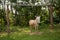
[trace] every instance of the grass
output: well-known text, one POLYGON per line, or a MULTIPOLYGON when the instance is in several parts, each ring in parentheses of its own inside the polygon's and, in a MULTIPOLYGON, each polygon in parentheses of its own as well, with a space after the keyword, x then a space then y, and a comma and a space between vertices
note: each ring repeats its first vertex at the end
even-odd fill
MULTIPOLYGON (((55 28, 52 30, 49 29, 48 25, 46 26, 47 25, 43 25, 45 26, 41 25, 39 31, 43 33, 39 35, 30 35, 29 33, 30 31, 28 27, 21 28, 19 27, 12 27, 11 25, 11 29, 12 33, 11 31, 10 35, 7 35, 6 31, 5 33, 0 33, 0 40, 60 40, 60 28, 55 29, 57 28, 55 28), (28 33, 28 34, 27 35, 27 33, 28 33)), ((56 25, 56 27, 57 27, 57 26, 56 25)))

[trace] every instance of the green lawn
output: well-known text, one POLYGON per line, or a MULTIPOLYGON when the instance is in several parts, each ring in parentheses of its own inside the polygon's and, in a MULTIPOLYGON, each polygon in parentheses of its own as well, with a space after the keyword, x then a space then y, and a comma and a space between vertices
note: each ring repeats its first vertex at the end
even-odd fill
POLYGON ((5 32, 4 33, 0 33, 0 40, 60 40, 60 28, 55 27, 53 30, 50 30, 49 27, 46 28, 46 26, 45 25, 40 27, 39 32, 43 32, 40 35, 35 35, 35 34, 34 35, 30 35, 30 31, 28 27, 20 28, 20 27, 11 27, 11 30, 12 32, 10 33, 10 35, 7 35, 7 33, 5 32), (13 30, 13 31, 12 30, 13 30))

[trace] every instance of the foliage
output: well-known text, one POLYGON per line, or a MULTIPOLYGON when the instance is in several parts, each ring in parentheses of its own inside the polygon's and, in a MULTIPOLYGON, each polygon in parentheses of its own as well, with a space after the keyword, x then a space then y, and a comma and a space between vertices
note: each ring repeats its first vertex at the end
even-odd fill
MULTIPOLYGON (((28 25, 29 21, 29 20, 34 19, 35 19, 36 14, 37 15, 41 16, 40 22, 42 22, 40 24, 46 23, 47 24, 50 22, 49 17, 49 13, 48 9, 44 9, 44 10, 41 9, 43 6, 20 6, 19 4, 17 5, 12 6, 15 10, 17 12, 13 13, 12 10, 10 11, 9 16, 10 21, 10 25, 14 25, 19 26, 17 25, 22 26, 28 26, 29 24, 28 25)), ((58 1, 53 3, 54 5, 53 6, 54 10, 52 11, 54 11, 53 13, 53 17, 54 21, 53 19, 54 23, 58 23, 56 24, 60 23, 60 0, 55 0, 58 1)), ((5 18, 6 14, 6 13, 4 9, 0 9, 0 27, 2 25, 6 25, 6 16, 5 18)), ((10 0, 12 4, 13 3, 18 3, 16 1, 18 0, 10 0)), ((32 0, 32 3, 37 2, 34 0, 32 0)), ((22 1, 27 1, 28 2, 30 0, 24 0, 22 1)), ((2 28, 0 28, 0 29, 4 29, 2 28)), ((46 6, 44 6, 44 7, 45 7, 46 6)), ((12 9, 12 8, 11 7, 11 9, 12 9)))
POLYGON ((2 3, 1 0, 0 1, 0 3, 2 3))
POLYGON ((28 2, 30 0, 21 0, 24 1, 28 2))
POLYGON ((52 13, 56 16, 53 16, 54 20, 54 23, 60 23, 60 0, 56 0, 53 2, 54 4, 53 8, 54 6, 54 13, 52 13))
POLYGON ((29 6, 18 6, 20 7, 16 6, 14 7, 18 13, 17 15, 17 12, 15 16, 16 20, 16 25, 18 22, 18 24, 23 26, 24 25, 28 25, 29 20, 31 19, 35 19, 35 17, 38 13, 39 16, 40 14, 41 7, 39 7, 33 6, 35 7, 29 6), (38 8, 39 8, 39 9, 38 10, 38 8))
POLYGON ((18 1, 16 0, 10 0, 11 2, 16 3, 18 1))

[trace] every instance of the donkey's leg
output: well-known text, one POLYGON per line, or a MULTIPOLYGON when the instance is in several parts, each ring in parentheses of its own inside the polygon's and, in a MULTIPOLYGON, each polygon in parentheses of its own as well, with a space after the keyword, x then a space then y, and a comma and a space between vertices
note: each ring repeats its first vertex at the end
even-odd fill
POLYGON ((36 24, 36 32, 38 32, 38 24, 36 24))
POLYGON ((32 33, 32 26, 30 26, 30 30, 32 33))
POLYGON ((35 24, 34 28, 35 26, 35 31, 37 31, 37 26, 35 24))
POLYGON ((38 31, 38 25, 39 27, 38 23, 36 27, 37 33, 38 31))

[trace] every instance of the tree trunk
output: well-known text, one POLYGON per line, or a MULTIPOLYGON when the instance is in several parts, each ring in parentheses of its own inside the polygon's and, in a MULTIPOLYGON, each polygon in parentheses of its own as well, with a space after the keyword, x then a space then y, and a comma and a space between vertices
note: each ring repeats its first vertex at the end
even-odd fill
POLYGON ((10 33, 10 29, 9 20, 9 13, 8 4, 7 6, 6 15, 7 27, 7 33, 9 34, 10 33))
POLYGON ((54 7, 50 6, 49 6, 48 10, 49 8, 50 20, 50 29, 53 29, 53 8, 54 7))

